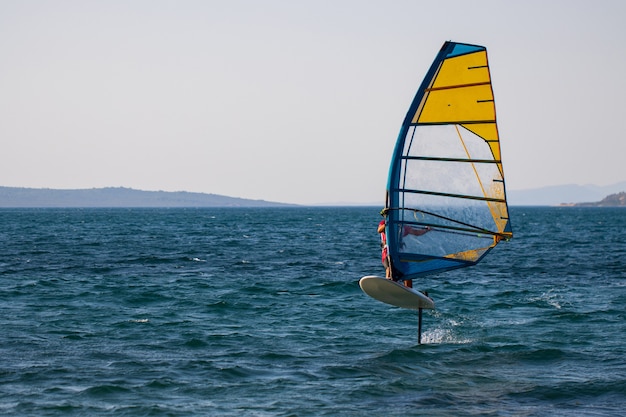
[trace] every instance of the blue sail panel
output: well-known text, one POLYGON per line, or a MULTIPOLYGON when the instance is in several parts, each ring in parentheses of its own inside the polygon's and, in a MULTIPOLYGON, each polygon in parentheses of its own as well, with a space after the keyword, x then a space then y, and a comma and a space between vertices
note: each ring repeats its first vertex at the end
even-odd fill
POLYGON ((448 58, 473 52, 482 51, 486 49, 482 46, 466 44, 462 44, 456 43, 450 52, 446 56, 448 58))

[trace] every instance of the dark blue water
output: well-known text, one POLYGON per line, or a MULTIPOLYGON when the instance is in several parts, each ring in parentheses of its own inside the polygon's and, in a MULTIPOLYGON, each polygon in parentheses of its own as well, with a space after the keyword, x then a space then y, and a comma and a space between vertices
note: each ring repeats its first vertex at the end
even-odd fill
POLYGON ((417 345, 417 313, 392 307, 367 298, 358 287, 359 277, 382 271, 377 234, 378 208, 198 209, 48 209, 0 210, 0 414, 10 416, 103 416, 336 416, 479 415, 502 416, 618 416, 626 406, 626 210, 603 208, 512 208, 515 239, 498 246, 479 266, 423 279, 414 286, 429 291, 438 309, 424 313, 423 345, 417 345))

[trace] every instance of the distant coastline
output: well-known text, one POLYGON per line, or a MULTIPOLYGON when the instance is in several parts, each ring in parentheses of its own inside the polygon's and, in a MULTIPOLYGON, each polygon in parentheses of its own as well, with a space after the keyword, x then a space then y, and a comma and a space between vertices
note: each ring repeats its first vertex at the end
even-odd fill
POLYGON ((115 207, 126 208, 136 208, 213 207, 281 207, 296 206, 292 204, 231 197, 221 195, 187 192, 145 191, 121 187, 65 190, 10 187, 0 187, 0 208, 111 208, 115 207))
POLYGON ((621 192, 613 194, 607 196, 600 201, 596 202, 570 203, 562 203, 561 206, 587 207, 626 207, 626 192, 621 192))
POLYGON ((572 184, 557 185, 528 189, 517 190, 507 189, 507 193, 508 201, 510 206, 571 206, 578 204, 588 204, 585 202, 599 202, 607 196, 626 191, 626 181, 622 181, 610 185, 600 186, 589 184, 584 185, 572 184))
MULTIPOLYGON (((297 207, 302 205, 289 203, 233 197, 208 193, 153 191, 146 191, 122 187, 112 187, 85 189, 60 189, 38 188, 8 187, 0 186, 0 208, 114 208, 136 208, 213 207, 297 207)), ((575 185, 552 186, 533 189, 507 191, 509 206, 551 206, 622 207, 626 206, 626 182, 620 182, 609 186, 575 185)), ((377 206, 381 203, 368 203, 341 202, 343 203, 312 204, 316 206, 377 206)))

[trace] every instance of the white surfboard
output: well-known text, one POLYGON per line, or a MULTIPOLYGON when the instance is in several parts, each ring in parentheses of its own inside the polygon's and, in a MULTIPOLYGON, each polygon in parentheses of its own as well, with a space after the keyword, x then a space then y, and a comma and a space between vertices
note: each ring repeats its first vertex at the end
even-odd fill
POLYGON ((366 276, 360 279, 359 284, 362 290, 371 297, 379 301, 398 307, 417 310, 422 309, 435 309, 434 301, 430 298, 422 293, 407 287, 400 283, 387 279, 375 276, 366 276))

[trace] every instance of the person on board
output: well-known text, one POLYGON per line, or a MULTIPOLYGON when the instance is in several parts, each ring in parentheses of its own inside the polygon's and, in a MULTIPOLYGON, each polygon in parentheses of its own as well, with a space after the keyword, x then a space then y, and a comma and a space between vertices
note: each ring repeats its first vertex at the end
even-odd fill
MULTIPOLYGON (((386 274, 385 278, 396 281, 399 280, 394 277, 393 270, 388 252, 386 233, 386 219, 379 221, 377 232, 380 234, 382 251, 382 263, 385 268, 386 274)), ((405 225, 402 230, 402 236, 403 238, 408 235, 420 236, 430 231, 431 229, 428 225, 423 228, 416 228, 409 225, 405 225)), ((412 280, 403 280, 405 287, 412 288, 412 280)), ((389 208, 383 208, 380 213, 385 218, 388 212, 389 208)))
POLYGON ((391 267, 388 255, 388 251, 387 244, 385 229, 386 229, 386 223, 385 218, 379 222, 377 231, 380 235, 381 241, 382 259, 382 263, 386 271, 385 276, 388 279, 392 279, 391 267))

